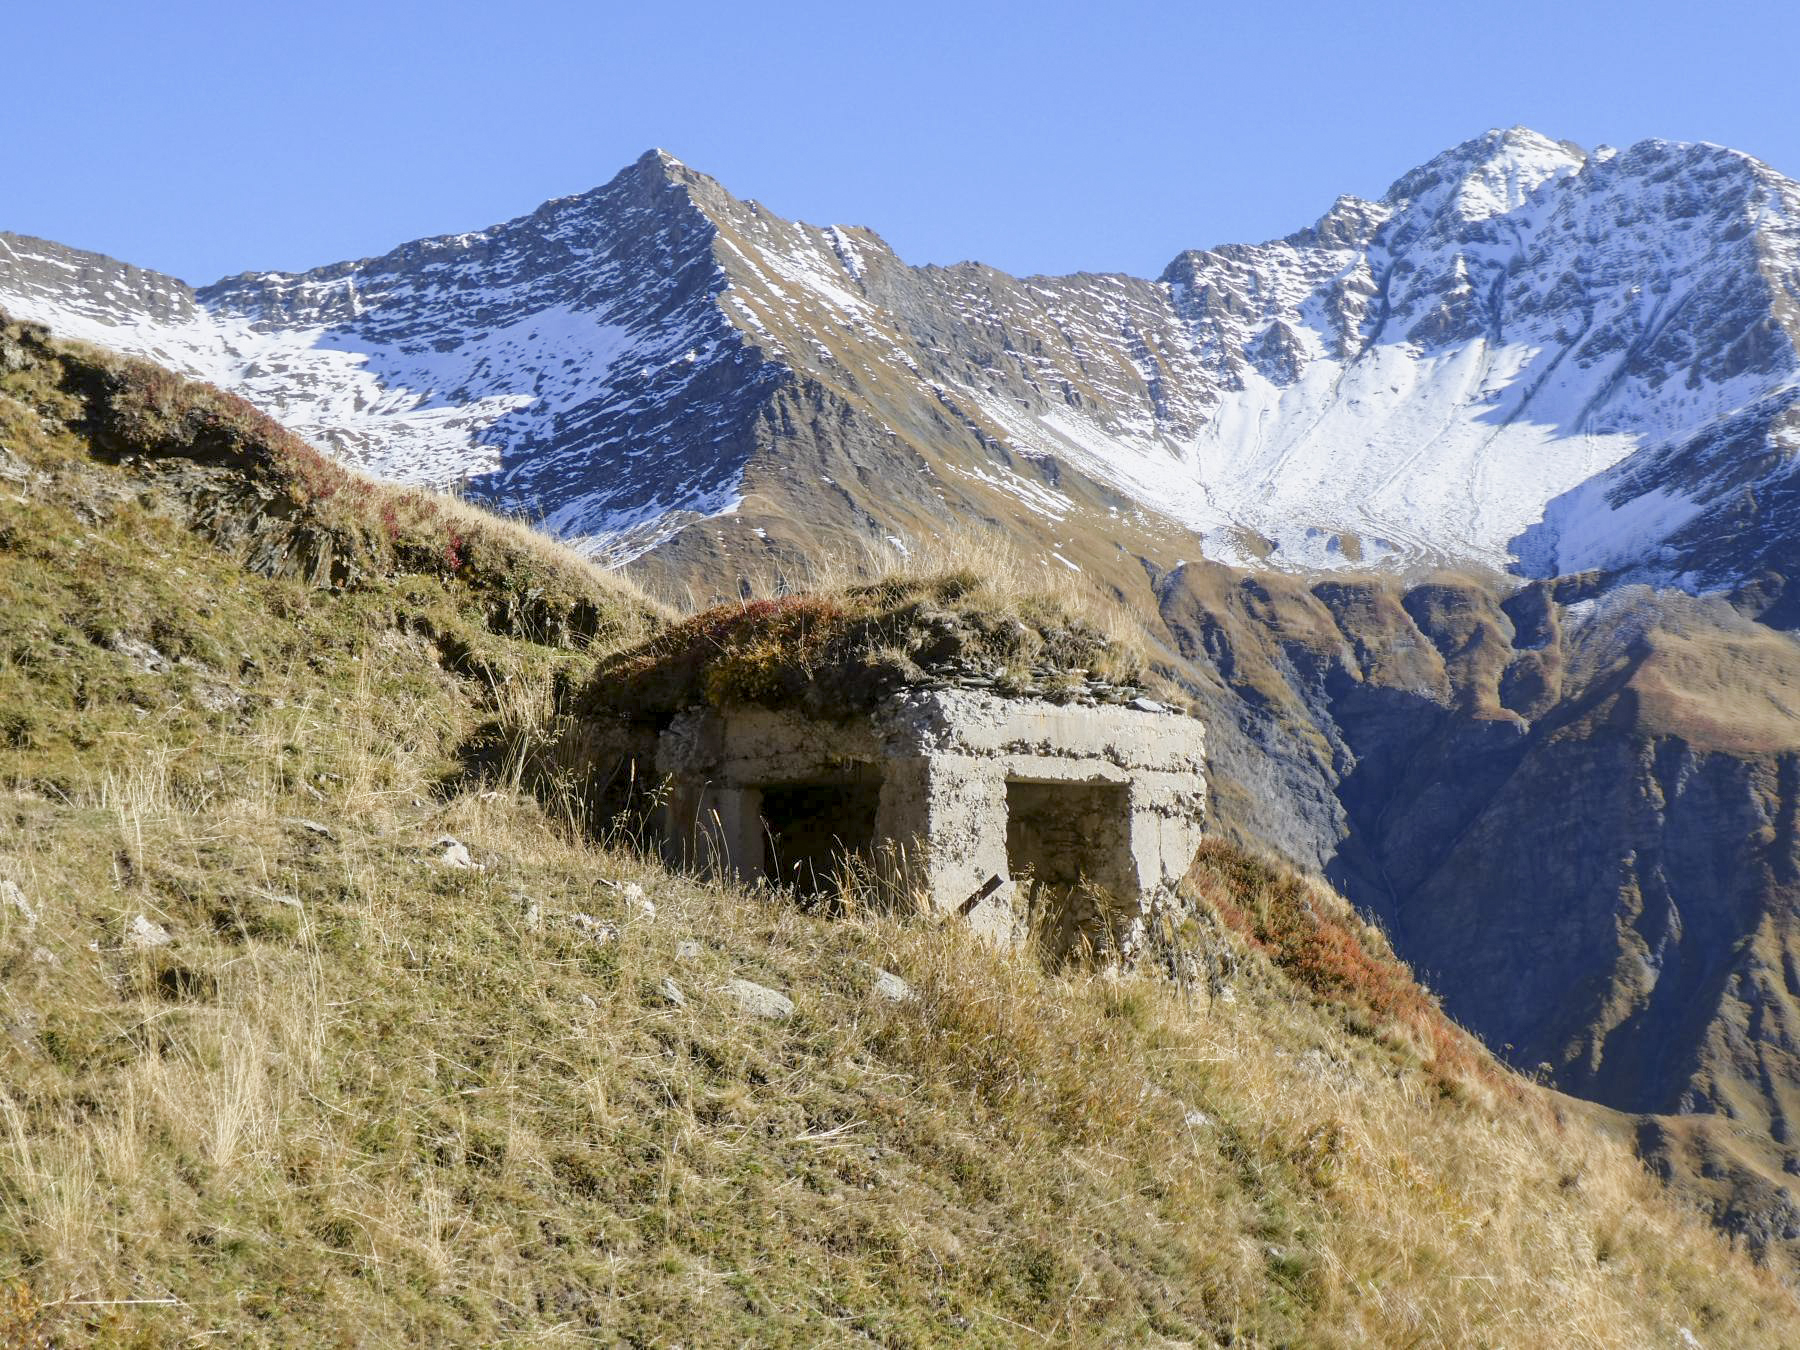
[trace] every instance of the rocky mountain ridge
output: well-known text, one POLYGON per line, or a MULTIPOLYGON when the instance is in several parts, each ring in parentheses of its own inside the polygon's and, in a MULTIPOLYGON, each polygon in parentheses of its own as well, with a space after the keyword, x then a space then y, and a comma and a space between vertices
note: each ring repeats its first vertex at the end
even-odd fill
POLYGON ((1716 146, 1647 141, 1623 151, 1581 149, 1518 129, 1476 137, 1400 178, 1378 202, 1342 197, 1316 224, 1275 242, 1182 253, 1157 280, 1105 275, 1015 278, 981 265, 908 267, 870 230, 793 224, 655 151, 605 185, 491 229, 418 241, 377 258, 292 274, 245 274, 201 289, 41 241, 0 235, 0 305, 68 334, 148 356, 235 390, 342 457, 390 478, 467 487, 617 560, 656 550, 680 573, 725 576, 833 544, 909 548, 948 518, 1001 525, 1051 557, 1077 533, 1149 531, 1181 557, 1284 570, 1471 561, 1540 576, 1597 568, 1704 590, 1749 584, 1773 566, 1795 440, 1800 269, 1800 187, 1754 159, 1716 146))

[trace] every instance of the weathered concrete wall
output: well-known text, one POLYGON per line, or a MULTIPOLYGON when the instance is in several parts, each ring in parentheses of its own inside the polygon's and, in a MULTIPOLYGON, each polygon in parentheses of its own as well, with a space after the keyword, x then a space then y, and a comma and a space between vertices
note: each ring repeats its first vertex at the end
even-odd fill
MULTIPOLYGON (((1076 815, 1112 810, 1117 820, 1084 820, 1074 827, 1089 836, 1085 862, 1068 860, 1068 838, 1057 844, 1056 884, 1068 892, 1075 872, 1137 908, 1181 879, 1198 845, 1205 805, 1204 730, 1194 719, 1155 708, 1081 708, 960 691, 923 691, 899 697, 868 724, 820 724, 793 713, 754 709, 686 714, 674 722, 659 742, 656 767, 672 781, 663 819, 673 859, 755 880, 763 874, 764 830, 759 815, 761 789, 778 785, 846 781, 878 769, 881 779, 874 835, 903 859, 907 884, 931 908, 963 914, 977 931, 1001 944, 1023 938, 1028 906, 1008 857, 1008 784, 1115 785, 1117 794, 1070 793, 1067 810, 1076 815)), ((1015 852, 1046 849, 1024 842, 1031 830, 1015 835, 1015 852)), ((1054 809, 1055 796, 1037 793, 1037 809, 1054 809)), ((1033 826, 1040 837, 1065 832, 1033 826)))
POLYGON ((1008 866, 1006 842, 1006 790, 1008 781, 1123 784, 1127 791, 1130 866, 1119 882, 1122 900, 1146 901, 1183 877, 1198 846, 1205 807, 1204 729, 1197 721, 1174 713, 1123 707, 1082 708, 958 691, 936 691, 902 696, 879 719, 884 738, 899 753, 924 758, 918 880, 935 909, 958 910, 995 875, 1003 883, 967 914, 972 926, 996 941, 1020 940, 1027 908, 1008 866))
POLYGON ((885 747, 871 726, 823 724, 793 712, 749 708, 722 714, 702 709, 680 715, 662 734, 656 748, 656 769, 670 784, 662 815, 665 855, 673 863, 729 874, 746 883, 762 880, 764 847, 760 788, 770 785, 826 781, 852 773, 857 765, 881 765, 885 747))

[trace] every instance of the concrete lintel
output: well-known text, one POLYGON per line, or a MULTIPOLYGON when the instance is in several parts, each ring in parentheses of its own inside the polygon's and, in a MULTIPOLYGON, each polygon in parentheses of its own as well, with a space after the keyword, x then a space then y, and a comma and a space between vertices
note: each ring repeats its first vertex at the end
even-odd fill
POLYGON ((822 723, 790 710, 735 708, 726 713, 710 710, 695 710, 678 716, 658 741, 657 766, 661 773, 678 776, 702 776, 719 781, 748 785, 824 779, 883 759, 883 746, 867 724, 822 723))
POLYGON ((1198 720, 1172 712, 1146 712, 1127 707, 1060 705, 1041 700, 1005 698, 977 691, 941 690, 903 694, 881 713, 880 724, 891 755, 1019 755, 1109 762, 1125 770, 1148 769, 1199 774, 1204 772, 1204 727, 1198 720))

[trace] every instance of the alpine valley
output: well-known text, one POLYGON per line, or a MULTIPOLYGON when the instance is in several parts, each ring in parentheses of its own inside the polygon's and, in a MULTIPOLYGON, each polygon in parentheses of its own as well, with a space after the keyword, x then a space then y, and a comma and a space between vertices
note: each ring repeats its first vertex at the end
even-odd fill
POLYGON ((909 267, 870 229, 793 224, 657 151, 598 188, 506 223, 300 274, 243 274, 202 287, 44 240, 0 234, 0 310, 236 391, 322 450, 385 479, 459 490, 540 525, 667 592, 736 598, 804 584, 823 561, 915 554, 948 529, 998 534, 1023 560, 1094 586, 1145 632, 1163 673, 1186 689, 1210 725, 1215 831, 1320 872, 1381 925, 1453 1015, 1509 1061, 1592 1103, 1648 1160, 1760 1253, 1800 1254, 1800 1134, 1800 492, 1800 185, 1734 150, 1659 141, 1589 151, 1519 129, 1478 136, 1404 175, 1376 202, 1343 196, 1316 222, 1278 241, 1183 252, 1158 276, 1013 277, 981 264, 909 267))

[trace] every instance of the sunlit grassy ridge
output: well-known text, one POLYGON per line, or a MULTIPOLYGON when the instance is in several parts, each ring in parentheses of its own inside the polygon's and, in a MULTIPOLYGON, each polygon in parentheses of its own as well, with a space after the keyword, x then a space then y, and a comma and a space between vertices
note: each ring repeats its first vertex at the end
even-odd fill
POLYGON ((352 590, 404 575, 458 583, 462 601, 504 633, 558 644, 639 637, 667 613, 624 581, 524 526, 438 493, 385 486, 331 461, 237 396, 179 377, 151 363, 52 338, 35 325, 11 323, 0 312, 0 386, 13 400, 4 425, 15 442, 40 444, 48 454, 127 463, 181 504, 190 522, 256 572, 352 590))
POLYGON ((1426 1070, 1447 1092, 1498 1091, 1523 1099, 1519 1082, 1501 1072, 1475 1038, 1453 1025, 1390 947, 1384 934, 1359 918, 1349 904, 1333 892, 1291 870, 1223 840, 1204 840, 1185 884, 1186 895, 1277 968, 1307 996, 1340 1015, 1348 1028, 1365 1034, 1393 1037, 1417 1054, 1426 1070))
MULTIPOLYGON (((566 827, 509 772, 607 645, 657 624, 628 593, 592 590, 601 650, 583 650, 574 625, 512 625, 491 586, 467 571, 383 553, 380 502, 354 579, 270 566, 240 541, 275 537, 240 510, 235 528, 193 528, 194 483, 172 443, 166 464, 103 463, 39 364, 0 383, 0 1030, 0 1329, 112 1344, 622 1343, 1687 1345, 1795 1344, 1800 1320, 1790 1296, 1671 1202, 1631 1158, 1463 1040, 1324 892, 1241 854, 1212 849, 1193 879, 1191 919, 1171 947, 1205 956, 1202 978, 1045 972, 937 925, 860 912, 838 920, 674 874, 566 827), (787 992, 797 1007, 785 1022, 746 1016, 724 989, 736 977, 787 992), (881 969, 904 976, 913 996, 892 1002, 874 988, 881 969), (446 865, 445 834, 465 843, 477 868, 446 865)), ((280 527, 314 528, 299 497, 280 527)))

